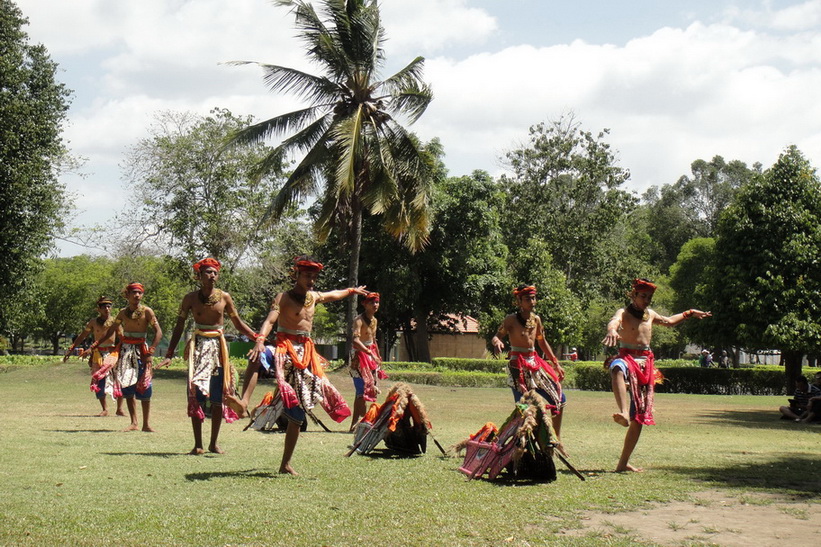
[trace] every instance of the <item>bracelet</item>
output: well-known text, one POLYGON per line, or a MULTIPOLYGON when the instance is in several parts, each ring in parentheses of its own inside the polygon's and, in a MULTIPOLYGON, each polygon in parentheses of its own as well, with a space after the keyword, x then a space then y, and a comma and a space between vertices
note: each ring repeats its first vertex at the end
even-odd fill
POLYGON ((150 356, 153 355, 156 349, 154 346, 146 348, 146 354, 150 356))
POLYGON ((265 341, 267 337, 259 333, 255 333, 257 334, 254 334, 253 338, 255 342, 265 341))
POLYGON ((352 288, 348 288, 347 291, 347 296, 351 296, 356 291, 352 288))
POLYGON ((694 314, 694 310, 693 309, 689 309, 689 310, 683 312, 682 314, 684 319, 688 319, 690 317, 694 314))

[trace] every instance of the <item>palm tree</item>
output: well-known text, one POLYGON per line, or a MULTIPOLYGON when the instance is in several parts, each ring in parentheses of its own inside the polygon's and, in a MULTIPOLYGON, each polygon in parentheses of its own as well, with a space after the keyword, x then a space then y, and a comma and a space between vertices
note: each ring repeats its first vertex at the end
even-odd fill
MULTIPOLYGON (((379 71, 385 63, 383 45, 385 37, 376 0, 318 0, 323 13, 318 14, 311 3, 301 0, 276 0, 275 4, 291 8, 300 36, 306 44, 308 57, 323 69, 319 76, 282 66, 243 61, 232 64, 257 64, 264 69, 264 79, 271 91, 294 93, 309 104, 306 108, 278 116, 250 126, 235 135, 234 143, 255 143, 290 133, 257 167, 258 177, 278 168, 287 157, 302 154, 302 159, 271 203, 265 216, 266 223, 275 220, 288 208, 308 196, 319 196, 320 211, 315 227, 321 242, 334 230, 339 230, 350 251, 348 277, 349 286, 357 286, 363 209, 383 217, 385 228, 412 250, 421 249, 427 241, 429 230, 429 203, 432 190, 431 161, 420 148, 417 141, 393 116, 405 115, 411 124, 420 117, 432 99, 430 87, 421 80, 424 58, 418 57, 397 73, 384 80, 379 80, 379 71)), ((347 323, 353 318, 356 303, 351 299, 348 304, 347 323)))

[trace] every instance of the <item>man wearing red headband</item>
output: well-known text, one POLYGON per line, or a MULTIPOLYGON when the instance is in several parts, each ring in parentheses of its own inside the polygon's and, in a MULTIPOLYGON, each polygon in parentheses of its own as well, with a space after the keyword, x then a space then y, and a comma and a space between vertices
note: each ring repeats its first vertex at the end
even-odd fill
POLYGON ((557 437, 560 438, 563 409, 566 403, 566 398, 562 390, 561 383, 564 377, 564 372, 548 342, 544 339, 544 328, 540 317, 534 313, 537 291, 534 285, 520 285, 512 291, 519 311, 507 316, 492 339, 493 348, 500 353, 504 350, 503 338, 507 335, 510 345, 508 368, 508 386, 512 389, 515 403, 528 391, 535 389, 548 403, 557 437), (537 343, 546 358, 539 357, 535 349, 537 343))
MULTIPOLYGON (((152 309, 142 304, 144 289, 142 284, 134 282, 126 286, 122 293, 128 302, 128 306, 120 310, 114 322, 108 329, 103 339, 110 338, 121 325, 123 331, 120 343, 118 360, 112 371, 115 395, 120 392, 126 401, 131 423, 126 431, 139 430, 135 399, 141 401, 143 420, 142 431, 153 432, 149 424, 150 412, 150 401, 152 394, 152 356, 162 337, 162 330, 152 309), (148 325, 154 330, 154 338, 151 346, 146 345, 148 325)), ((97 349, 100 343, 96 342, 88 349, 92 352, 97 349)))
POLYGON ((380 295, 376 292, 370 292, 361 299, 364 311, 355 318, 353 324, 353 342, 354 356, 350 363, 349 370, 353 380, 356 394, 350 431, 353 432, 358 421, 365 415, 366 407, 366 401, 374 403, 379 392, 377 385, 379 379, 388 379, 381 367, 382 361, 376 341, 377 323, 375 316, 380 304, 380 295))
POLYGON ((256 336, 256 345, 249 353, 249 363, 244 378, 242 400, 235 400, 246 410, 261 371, 266 375, 276 378, 285 409, 284 413, 288 420, 282 459, 279 471, 283 473, 296 474, 290 463, 306 413, 319 403, 338 424, 351 415, 347 404, 325 375, 324 370, 325 361, 317 352, 310 336, 316 303, 339 301, 354 294, 365 296, 367 292, 363 286, 326 292, 314 291, 315 283, 323 265, 310 257, 302 256, 294 260, 295 284, 291 290, 277 294, 273 301, 268 315, 256 336), (266 346, 265 341, 276 323, 277 329, 274 346, 266 346))
POLYGON ((613 414, 613 421, 628 428, 621 455, 615 471, 643 471, 629 464, 629 459, 639 439, 643 425, 656 425, 653 418, 654 384, 658 381, 654 365, 654 356, 650 348, 653 324, 672 327, 691 317, 703 318, 710 317, 711 313, 693 309, 668 317, 663 316, 649 308, 657 286, 647 279, 641 278, 635 280, 628 295, 630 303, 616 312, 609 322, 603 344, 608 347, 619 347, 618 357, 606 364, 609 368, 613 392, 619 412, 613 414))
POLYGON ((192 265, 201 289, 186 294, 181 303, 176 322, 164 360, 159 366, 165 366, 173 358, 184 329, 189 313, 194 317, 194 332, 186 343, 183 355, 188 364, 188 381, 187 390, 188 414, 191 418, 195 445, 189 454, 200 455, 204 453, 202 427, 206 414, 210 412, 211 428, 209 452, 222 454, 223 450, 218 446, 218 437, 223 417, 228 424, 238 418, 236 411, 227 404, 223 405, 224 395, 234 395, 236 387, 234 371, 228 356, 228 348, 224 335, 224 314, 228 315, 237 331, 253 339, 255 332, 241 320, 229 293, 216 288, 221 264, 213 258, 206 258, 192 265))
POLYGON ((120 328, 108 338, 102 338, 114 322, 114 318, 110 314, 113 302, 110 298, 100 297, 97 302, 98 317, 89 320, 82 331, 76 338, 65 354, 63 360, 65 362, 77 346, 83 342, 90 333, 94 334, 94 339, 97 344, 96 350, 89 353, 89 366, 91 370, 91 391, 95 393, 103 409, 97 416, 108 416, 107 395, 117 400, 116 416, 125 416, 122 406, 124 400, 122 396, 114 396, 114 383, 110 376, 111 365, 104 365, 105 358, 115 350, 115 344, 116 336, 121 334, 120 328))

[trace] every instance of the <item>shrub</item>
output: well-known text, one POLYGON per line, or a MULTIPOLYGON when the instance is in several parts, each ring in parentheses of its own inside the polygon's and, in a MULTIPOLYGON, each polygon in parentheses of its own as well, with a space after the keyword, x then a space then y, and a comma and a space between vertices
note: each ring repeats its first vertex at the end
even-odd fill
MULTIPOLYGON (((664 382, 656 387, 656 391, 662 393, 724 394, 735 395, 745 394, 758 395, 783 395, 785 391, 783 370, 778 367, 761 367, 750 369, 730 369, 704 368, 688 366, 666 366, 662 360, 658 366, 665 378, 664 382)), ((583 363, 573 365, 573 386, 566 381, 565 386, 584 390, 607 391, 612 388, 609 374, 600 363, 592 364, 583 363)))

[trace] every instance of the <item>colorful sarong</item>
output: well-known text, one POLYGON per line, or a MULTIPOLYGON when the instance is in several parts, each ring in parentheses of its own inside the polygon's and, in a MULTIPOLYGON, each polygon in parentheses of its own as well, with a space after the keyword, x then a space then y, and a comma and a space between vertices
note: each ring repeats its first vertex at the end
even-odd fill
MULTIPOLYGON (((352 378, 361 378, 364 383, 364 388, 363 397, 366 401, 375 402, 378 393, 377 380, 383 379, 387 379, 388 375, 381 369, 380 362, 373 358, 368 353, 361 351, 356 351, 352 365, 349 369, 352 378)), ((379 356, 378 346, 375 342, 363 343, 372 353, 379 356)))
POLYGON ((312 340, 309 336, 279 331, 277 333, 274 354, 274 371, 282 399, 286 408, 293 408, 298 405, 305 411, 311 411, 318 402, 333 420, 340 423, 351 415, 351 411, 339 392, 326 377, 324 371, 324 360, 317 351, 312 340))
MULTIPOLYGON (((199 324, 193 334, 192 338, 186 342, 185 355, 188 362, 188 384, 187 388, 188 402, 188 415, 201 421, 206 418, 201 404, 197 401, 197 390, 208 398, 211 388, 211 377, 219 374, 220 369, 223 368, 223 395, 234 395, 236 390, 234 369, 229 359, 228 348, 223 333, 222 327, 206 328, 199 324)), ((239 419, 237 413, 226 404, 222 404, 223 417, 227 424, 239 419)))
POLYGON ((654 364, 654 355, 652 351, 622 347, 619 351, 619 358, 626 363, 630 394, 635 412, 630 418, 643 425, 655 425, 653 414, 654 406, 654 386, 656 382, 656 374, 654 364))
POLYGON ((562 389, 557 372, 552 365, 540 357, 533 349, 521 348, 512 348, 508 369, 508 386, 523 394, 533 389, 541 391, 543 396, 547 399, 548 407, 553 415, 559 414, 565 404, 562 400, 562 389))
POLYGON ((141 394, 147 392, 151 386, 152 374, 151 367, 146 364, 142 376, 140 372, 140 367, 146 361, 147 351, 146 338, 141 338, 124 336, 120 343, 118 360, 112 371, 116 386, 115 390, 136 386, 136 392, 141 394))
POLYGON ((122 396, 119 386, 110 376, 110 372, 115 365, 117 361, 106 363, 105 361, 106 357, 117 349, 116 346, 98 346, 92 353, 89 359, 89 363, 91 367, 91 379, 90 388, 92 392, 96 393, 99 399, 107 395, 112 397, 112 399, 116 399, 122 396))

